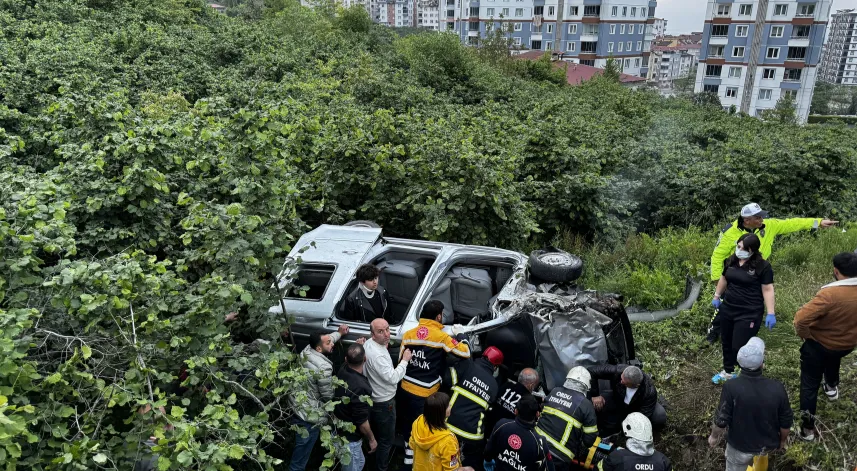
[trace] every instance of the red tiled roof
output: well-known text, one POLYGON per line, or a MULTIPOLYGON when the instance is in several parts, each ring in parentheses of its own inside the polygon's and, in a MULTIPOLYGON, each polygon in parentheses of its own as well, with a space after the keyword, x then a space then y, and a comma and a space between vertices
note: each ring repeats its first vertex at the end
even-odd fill
MULTIPOLYGON (((594 77, 595 75, 603 73, 604 69, 565 61, 553 61, 553 67, 562 68, 567 66, 566 73, 567 83, 571 85, 577 85, 594 77)), ((513 56, 515 59, 536 60, 542 57, 545 53, 545 51, 532 50, 513 56)), ((633 83, 646 81, 645 78, 622 73, 620 76, 620 83, 633 83)))

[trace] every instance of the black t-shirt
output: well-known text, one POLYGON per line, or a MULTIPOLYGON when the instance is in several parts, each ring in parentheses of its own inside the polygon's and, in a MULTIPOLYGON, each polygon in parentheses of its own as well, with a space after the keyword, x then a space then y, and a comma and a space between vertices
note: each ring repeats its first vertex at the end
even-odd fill
POLYGON ((723 275, 728 283, 721 310, 734 317, 756 317, 764 314, 765 307, 761 286, 774 283, 773 272, 770 263, 764 260, 757 260, 754 269, 750 269, 751 264, 747 262, 742 267, 737 264, 724 266, 723 275))
POLYGON ((380 292, 376 290, 371 298, 366 298, 365 294, 361 292, 361 293, 372 308, 375 314, 375 318, 367 321, 371 321, 375 319, 383 317, 384 310, 380 292))

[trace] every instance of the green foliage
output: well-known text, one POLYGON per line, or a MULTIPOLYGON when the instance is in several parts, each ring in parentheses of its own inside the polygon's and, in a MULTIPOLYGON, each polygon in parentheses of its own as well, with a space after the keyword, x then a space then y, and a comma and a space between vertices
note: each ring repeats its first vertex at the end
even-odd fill
POLYGON ((349 8, 341 10, 336 18, 334 24, 340 29, 356 33, 368 33, 373 27, 373 23, 365 7, 356 3, 349 8))
POLYGON ((605 67, 601 75, 604 79, 614 83, 619 83, 621 76, 621 71, 620 66, 616 59, 612 55, 607 59, 605 67))
POLYGON ((808 123, 813 124, 822 124, 826 123, 837 124, 846 124, 852 126, 857 125, 857 116, 824 115, 810 115, 808 118, 808 123))
POLYGON ((768 120, 783 124, 797 124, 797 117, 796 106, 794 100, 791 96, 784 96, 778 100, 774 108, 764 112, 762 118, 768 120))

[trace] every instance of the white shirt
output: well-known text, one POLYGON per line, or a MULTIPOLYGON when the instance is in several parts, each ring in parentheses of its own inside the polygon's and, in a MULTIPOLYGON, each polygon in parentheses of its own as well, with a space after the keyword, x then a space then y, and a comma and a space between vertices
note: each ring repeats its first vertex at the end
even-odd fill
POLYGON ((394 399, 398 384, 405 375, 408 363, 402 360, 395 369, 388 349, 384 346, 377 343, 372 339, 365 341, 364 348, 366 356, 365 373, 372 388, 372 400, 378 402, 384 402, 394 399))
POLYGON ((624 400, 625 404, 630 404, 631 401, 638 388, 627 388, 626 391, 625 399, 624 400))

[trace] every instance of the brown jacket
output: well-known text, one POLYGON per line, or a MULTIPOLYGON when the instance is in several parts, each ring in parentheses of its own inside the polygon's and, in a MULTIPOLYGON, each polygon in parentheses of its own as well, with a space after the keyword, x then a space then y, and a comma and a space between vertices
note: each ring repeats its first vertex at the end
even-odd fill
POLYGON ((826 348, 832 350, 847 350, 857 347, 857 285, 853 286, 835 286, 822 288, 811 301, 804 305, 795 315, 794 324, 797 335, 804 339, 813 339, 826 348))

